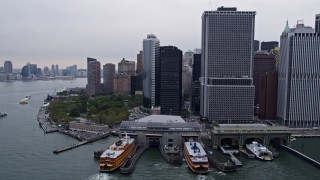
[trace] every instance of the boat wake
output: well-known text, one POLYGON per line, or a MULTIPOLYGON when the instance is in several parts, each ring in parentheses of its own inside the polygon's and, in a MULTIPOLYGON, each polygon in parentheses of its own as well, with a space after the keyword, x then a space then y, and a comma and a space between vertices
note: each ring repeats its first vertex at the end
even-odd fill
POLYGON ((91 176, 85 179, 86 180, 114 180, 118 179, 117 177, 111 174, 105 173, 100 173, 92 175, 91 176))

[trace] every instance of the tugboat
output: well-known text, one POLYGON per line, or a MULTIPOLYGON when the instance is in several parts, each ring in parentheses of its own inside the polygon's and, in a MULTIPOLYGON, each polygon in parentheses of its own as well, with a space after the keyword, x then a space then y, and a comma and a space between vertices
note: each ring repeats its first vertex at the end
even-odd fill
POLYGON ((7 116, 7 113, 3 112, 0 112, 0 118, 3 117, 7 116))
POLYGON ((273 160, 273 156, 272 152, 267 149, 266 147, 261 144, 260 144, 255 141, 254 141, 250 144, 246 144, 246 148, 250 151, 255 154, 256 158, 259 158, 257 159, 268 161, 273 160))
POLYGON ((199 142, 195 142, 191 140, 189 142, 185 142, 184 145, 184 155, 187 163, 189 167, 194 173, 203 174, 208 173, 208 170, 209 164, 207 155, 203 148, 199 142))
POLYGON ((132 155, 134 152, 136 144, 135 145, 135 140, 126 135, 126 136, 114 143, 105 151, 101 154, 100 159, 100 172, 109 172, 113 171, 122 165, 128 157, 132 155))

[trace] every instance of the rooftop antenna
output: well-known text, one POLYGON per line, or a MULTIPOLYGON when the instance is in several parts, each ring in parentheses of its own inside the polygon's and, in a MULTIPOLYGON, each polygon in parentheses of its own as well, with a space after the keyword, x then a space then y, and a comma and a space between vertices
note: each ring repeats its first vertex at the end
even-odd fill
POLYGON ((211 11, 213 11, 212 5, 210 0, 209 2, 210 2, 211 11))

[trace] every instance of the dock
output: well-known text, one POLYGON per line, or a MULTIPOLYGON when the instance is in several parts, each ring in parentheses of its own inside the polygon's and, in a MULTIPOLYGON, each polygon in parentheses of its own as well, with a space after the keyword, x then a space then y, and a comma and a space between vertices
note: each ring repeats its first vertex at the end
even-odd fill
POLYGON ((46 106, 42 106, 39 110, 39 112, 37 116, 37 119, 39 123, 39 125, 43 130, 45 133, 49 133, 56 132, 58 131, 58 127, 51 121, 49 117, 46 117, 47 106, 46 108, 46 106))
POLYGON ((120 172, 124 174, 128 174, 132 172, 134 169, 135 165, 137 161, 143 153, 143 152, 150 147, 147 146, 143 146, 141 147, 137 147, 137 148, 133 156, 129 157, 121 166, 120 168, 120 172))
POLYGON ((109 136, 109 133, 104 133, 106 134, 102 134, 94 138, 82 141, 78 143, 64 147, 57 149, 52 152, 55 154, 59 154, 59 153, 67 151, 81 146, 95 141, 102 139, 109 136))
POLYGON ((209 137, 207 140, 205 137, 202 137, 201 141, 202 141, 204 145, 204 149, 206 152, 208 157, 209 163, 218 169, 223 172, 231 172, 236 171, 237 167, 237 166, 233 164, 230 160, 226 162, 222 163, 217 160, 212 152, 212 148, 210 148, 210 141, 209 137))
POLYGON ((238 165, 238 167, 243 165, 241 161, 236 158, 233 153, 229 153, 230 157, 230 161, 232 161, 237 167, 238 165))
POLYGON ((228 154, 226 155, 233 154, 239 154, 239 150, 235 149, 233 149, 229 146, 225 145, 227 146, 220 146, 220 148, 224 154, 228 154))
POLYGON ((303 159, 317 167, 320 168, 320 162, 317 161, 311 158, 296 150, 284 145, 281 145, 282 148, 290 152, 291 152, 297 156, 303 159))
POLYGON ((254 154, 250 152, 245 149, 239 149, 240 152, 244 154, 247 158, 252 159, 256 158, 255 157, 255 155, 254 154))

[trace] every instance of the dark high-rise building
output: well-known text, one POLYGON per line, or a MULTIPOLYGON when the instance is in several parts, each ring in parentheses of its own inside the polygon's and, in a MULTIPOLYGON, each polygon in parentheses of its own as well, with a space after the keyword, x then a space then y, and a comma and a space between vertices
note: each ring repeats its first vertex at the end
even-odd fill
POLYGON ((194 114, 198 115, 200 112, 200 95, 201 85, 199 79, 201 76, 201 54, 196 54, 195 52, 193 60, 193 75, 192 93, 192 97, 191 106, 194 114))
POLYGON ((260 49, 260 41, 256 40, 254 40, 254 52, 261 50, 260 49))
POLYGON ((104 94, 113 94, 113 81, 115 73, 115 64, 109 63, 105 63, 107 64, 103 65, 103 90, 104 94))
POLYGON ((12 73, 12 68, 13 70, 12 63, 11 61, 5 61, 4 64, 4 72, 5 74, 10 73, 12 73))
POLYGON ((202 16, 202 41, 201 84, 200 115, 205 118, 210 122, 215 121, 221 123, 229 123, 252 122, 254 114, 254 87, 252 82, 253 58, 253 49, 255 17, 256 12, 250 11, 237 11, 236 8, 228 8, 222 7, 215 11, 205 11, 202 16))
POLYGON ((259 88, 259 93, 260 91, 259 98, 259 112, 258 114, 259 118, 263 119, 274 120, 276 119, 277 105, 277 99, 278 79, 278 75, 276 71, 272 71, 268 72, 265 72, 267 73, 261 75, 260 78, 259 88))
POLYGON ((269 52, 273 49, 277 47, 279 47, 279 42, 275 41, 263 42, 265 41, 261 42, 261 50, 264 50, 269 52))
POLYGON ((136 74, 138 75, 143 73, 143 51, 140 51, 138 55, 137 53, 137 63, 136 74))
POLYGON ((181 110, 182 104, 182 51, 176 47, 172 46, 164 46, 160 47, 161 75, 161 87, 160 103, 161 109, 161 114, 179 114, 181 110))
POLYGON ((96 95, 101 93, 101 73, 100 62, 95 59, 87 57, 87 83, 86 88, 87 94, 92 95, 96 95))
POLYGON ((160 104, 160 56, 159 52, 160 42, 155 35, 151 34, 149 34, 146 39, 143 40, 143 105, 145 108, 158 107, 160 104))
POLYGON ((276 63, 274 54, 264 53, 260 52, 262 53, 257 53, 254 55, 253 78, 253 84, 255 87, 255 105, 259 104, 259 85, 260 77, 263 73, 264 74, 269 71, 274 71, 275 69, 276 63))
POLYGON ((137 60, 136 77, 135 81, 136 87, 134 88, 138 91, 142 91, 143 89, 143 51, 140 51, 138 55, 137 53, 137 60))
POLYGON ((320 14, 316 14, 315 19, 315 33, 320 33, 320 14))
POLYGON ((192 74, 193 80, 191 81, 199 81, 199 79, 201 76, 201 54, 194 54, 193 63, 193 70, 192 74))

